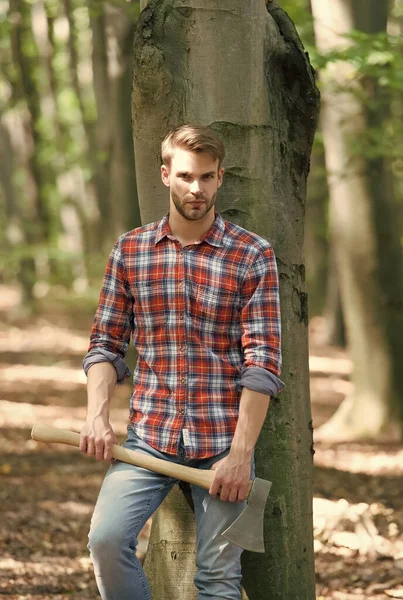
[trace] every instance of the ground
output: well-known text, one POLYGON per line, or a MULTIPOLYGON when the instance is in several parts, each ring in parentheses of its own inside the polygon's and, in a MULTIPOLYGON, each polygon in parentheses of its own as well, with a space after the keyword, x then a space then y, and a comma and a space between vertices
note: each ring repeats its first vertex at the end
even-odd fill
MULTIPOLYGON (((85 417, 85 378, 81 370, 81 360, 86 351, 92 310, 67 309, 63 304, 42 310, 37 316, 24 316, 15 308, 18 298, 13 291, 0 286, 0 548, 0 598, 14 600, 99 599, 86 546, 89 523, 95 500, 107 465, 80 455, 76 449, 64 445, 44 444, 30 439, 32 423, 38 421, 77 430, 85 417)), ((314 517, 317 599, 351 600, 403 598, 403 495, 402 491, 403 445, 385 441, 377 444, 351 443, 337 444, 315 443, 314 517)), ((325 346, 320 339, 321 323, 317 320, 310 324, 310 361, 313 425, 318 428, 334 411, 352 386, 349 380, 351 364, 346 351, 325 346)), ((130 382, 117 388, 111 417, 120 442, 124 440, 130 382)))

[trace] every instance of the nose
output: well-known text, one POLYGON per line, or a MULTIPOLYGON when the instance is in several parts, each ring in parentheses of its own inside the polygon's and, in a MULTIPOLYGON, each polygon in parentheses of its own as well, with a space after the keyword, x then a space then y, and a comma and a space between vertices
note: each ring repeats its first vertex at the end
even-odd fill
POLYGON ((194 180, 191 185, 190 187, 190 191, 193 195, 198 196, 202 193, 202 192, 199 181, 195 180, 194 180))

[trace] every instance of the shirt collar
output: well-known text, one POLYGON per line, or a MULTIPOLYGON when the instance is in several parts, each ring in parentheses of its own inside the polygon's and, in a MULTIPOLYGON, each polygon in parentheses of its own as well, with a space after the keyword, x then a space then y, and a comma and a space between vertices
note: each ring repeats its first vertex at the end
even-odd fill
MULTIPOLYGON (((216 212, 215 215, 215 219, 210 229, 201 239, 200 242, 204 241, 214 246, 219 247, 223 246, 223 238, 225 230, 225 222, 221 215, 216 212)), ((155 244, 162 240, 165 236, 175 239, 171 230, 169 223, 169 211, 161 220, 157 226, 155 238, 155 244)))

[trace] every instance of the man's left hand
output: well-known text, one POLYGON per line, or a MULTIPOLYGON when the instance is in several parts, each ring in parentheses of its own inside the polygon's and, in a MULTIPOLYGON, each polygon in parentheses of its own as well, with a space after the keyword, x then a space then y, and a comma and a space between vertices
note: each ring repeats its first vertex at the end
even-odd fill
POLYGON ((248 491, 250 482, 250 476, 251 462, 250 458, 244 459, 240 459, 230 454, 211 466, 213 470, 217 472, 208 493, 212 496, 219 494, 221 501, 240 502, 244 501, 248 491))

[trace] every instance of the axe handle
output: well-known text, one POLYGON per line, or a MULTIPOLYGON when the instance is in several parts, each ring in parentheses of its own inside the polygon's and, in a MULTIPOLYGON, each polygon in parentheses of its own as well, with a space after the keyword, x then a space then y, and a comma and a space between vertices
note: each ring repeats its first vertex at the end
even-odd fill
MULTIPOLYGON (((215 476, 214 470, 203 470, 176 464, 160 459, 154 458, 140 452, 130 450, 114 444, 112 450, 112 455, 115 459, 144 468, 171 477, 193 484, 208 490, 215 476)), ((62 443, 73 446, 79 447, 80 437, 78 433, 68 430, 58 428, 40 423, 36 423, 33 427, 31 434, 32 439, 43 442, 52 443, 62 443)), ((252 482, 247 493, 249 494, 252 482)))

